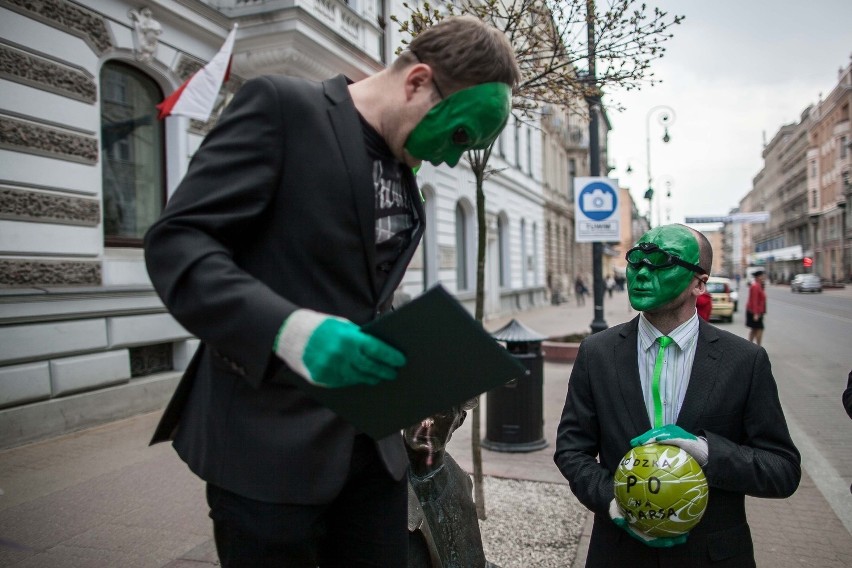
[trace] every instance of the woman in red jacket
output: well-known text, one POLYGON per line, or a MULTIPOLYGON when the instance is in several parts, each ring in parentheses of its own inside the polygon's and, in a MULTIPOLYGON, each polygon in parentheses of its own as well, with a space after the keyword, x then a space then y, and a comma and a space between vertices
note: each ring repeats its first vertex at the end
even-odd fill
POLYGON ((754 273, 754 281, 749 289, 748 301, 746 307, 746 326, 750 328, 749 335, 749 341, 753 341, 760 346, 761 344, 764 327, 764 319, 766 312, 766 295, 764 289, 766 275, 763 271, 758 271, 754 273))

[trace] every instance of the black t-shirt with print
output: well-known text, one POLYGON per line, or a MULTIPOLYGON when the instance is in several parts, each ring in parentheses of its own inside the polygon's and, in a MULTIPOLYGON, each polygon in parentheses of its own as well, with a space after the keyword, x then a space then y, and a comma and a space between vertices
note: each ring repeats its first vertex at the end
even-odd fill
POLYGON ((375 219, 376 273, 378 289, 382 289, 390 271, 403 251, 409 246, 417 222, 415 210, 412 203, 412 188, 408 187, 402 174, 402 168, 408 167, 396 159, 380 134, 361 117, 361 122, 368 154, 372 164, 372 172, 375 191, 375 219))

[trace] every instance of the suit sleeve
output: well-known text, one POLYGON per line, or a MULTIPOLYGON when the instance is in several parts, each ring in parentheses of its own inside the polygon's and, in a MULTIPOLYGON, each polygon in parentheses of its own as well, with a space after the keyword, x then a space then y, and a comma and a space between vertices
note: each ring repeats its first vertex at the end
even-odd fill
POLYGON ((766 351, 760 347, 754 359, 749 393, 743 409, 743 438, 740 444, 712 432, 702 432, 709 444, 709 461, 705 469, 710 485, 725 490, 757 497, 772 498, 782 498, 791 496, 798 486, 801 476, 800 455, 790 436, 778 395, 777 387, 766 351))
POLYGON ((607 513, 614 495, 612 474, 596 460, 600 450, 600 426, 588 370, 589 360, 587 341, 581 344, 569 381, 569 385, 564 408, 557 432, 554 461, 580 502, 589 509, 597 513, 607 513))
POLYGON ((145 238, 146 263, 153 285, 170 312, 183 326, 225 357, 236 362, 249 382, 257 387, 271 365, 280 365, 272 353, 274 338, 286 317, 297 308, 239 266, 235 258, 251 244, 255 228, 267 212, 279 183, 283 142, 282 96, 269 79, 261 77, 248 82, 242 87, 194 156, 186 175, 167 205, 162 216, 148 231, 145 238))

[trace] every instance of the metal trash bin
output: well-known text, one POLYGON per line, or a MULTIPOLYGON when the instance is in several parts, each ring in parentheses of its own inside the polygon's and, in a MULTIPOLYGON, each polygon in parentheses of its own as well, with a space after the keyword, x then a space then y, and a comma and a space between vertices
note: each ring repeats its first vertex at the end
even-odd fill
POLYGON ((489 450, 505 452, 527 452, 543 449, 548 445, 543 433, 544 424, 543 411, 543 356, 540 345, 546 338, 513 319, 507 325, 491 334, 495 339, 505 342, 507 350, 528 370, 526 375, 505 385, 489 391, 486 396, 486 435, 482 442, 482 446, 489 450))

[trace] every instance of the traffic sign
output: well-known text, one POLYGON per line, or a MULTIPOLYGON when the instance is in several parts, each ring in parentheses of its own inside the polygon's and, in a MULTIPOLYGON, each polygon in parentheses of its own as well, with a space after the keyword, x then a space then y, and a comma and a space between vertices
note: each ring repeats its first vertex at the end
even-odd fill
POLYGON ((620 205, 616 181, 610 178, 602 177, 577 177, 574 184, 575 206, 575 242, 612 242, 621 240, 620 213, 620 205))

